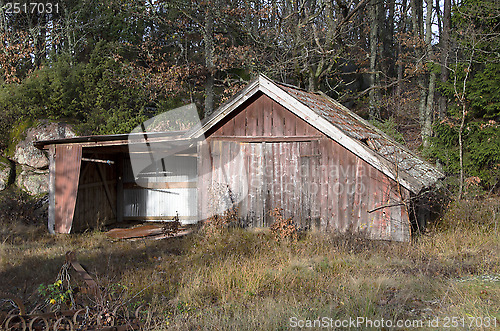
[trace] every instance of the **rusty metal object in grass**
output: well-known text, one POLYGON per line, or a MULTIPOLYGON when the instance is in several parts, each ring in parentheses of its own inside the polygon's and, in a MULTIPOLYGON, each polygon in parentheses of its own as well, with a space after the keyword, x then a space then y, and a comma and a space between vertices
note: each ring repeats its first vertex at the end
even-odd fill
POLYGON ((4 329, 9 331, 12 330, 26 330, 26 320, 20 315, 12 315, 6 319, 4 326, 4 329))
POLYGON ((96 282, 95 281, 87 272, 76 259, 76 254, 72 251, 70 251, 66 253, 66 263, 69 263, 74 269, 83 279, 87 285, 88 287, 88 293, 97 297, 99 294, 99 288, 96 282))
POLYGON ((168 222, 165 224, 149 224, 137 226, 132 228, 128 228, 122 229, 121 228, 113 229, 107 232, 106 235, 112 239, 117 240, 121 240, 125 239, 133 241, 144 238, 149 239, 157 240, 183 236, 192 232, 192 230, 181 226, 179 224, 175 224, 174 222, 168 222))
POLYGON ((53 329, 54 331, 63 330, 73 330, 75 329, 73 324, 71 320, 68 318, 63 316, 59 318, 58 318, 54 324, 53 329))
MULTIPOLYGON (((121 304, 112 309, 87 306, 81 309, 63 310, 44 312, 46 305, 38 305, 27 314, 25 306, 21 299, 11 294, 0 292, 0 330, 52 330, 56 331, 67 330, 106 331, 119 331, 136 330, 141 329, 144 320, 149 323, 150 319, 150 315, 149 308, 145 313, 145 309, 142 305, 135 311, 135 318, 129 314, 127 307, 121 304)), ((62 269, 66 271, 71 265, 87 284, 86 288, 81 288, 80 291, 93 295, 97 298, 101 293, 97 283, 85 270, 77 261, 75 253, 70 251, 66 253, 66 261, 62 269)), ((69 274, 65 274, 65 279, 69 282, 69 274)), ((72 302, 72 307, 76 307, 76 303, 72 302)))
POLYGON ((10 314, 16 313, 16 314, 20 315, 24 315, 26 314, 26 310, 24 305, 21 299, 13 295, 8 293, 0 292, 0 311, 6 311, 10 314))
POLYGON ((49 322, 46 318, 39 316, 34 316, 36 317, 32 318, 28 324, 28 329, 29 331, 40 330, 49 330, 50 326, 49 322))

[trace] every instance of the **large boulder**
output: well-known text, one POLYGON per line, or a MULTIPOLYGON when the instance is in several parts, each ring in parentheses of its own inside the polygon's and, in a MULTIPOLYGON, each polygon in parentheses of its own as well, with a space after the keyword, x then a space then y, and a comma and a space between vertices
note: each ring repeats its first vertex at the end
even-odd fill
POLYGON ((12 175, 13 175, 13 167, 11 162, 7 159, 3 157, 0 157, 0 191, 5 189, 9 183, 12 175))
POLYGON ((65 123, 60 123, 50 122, 47 120, 38 121, 32 126, 25 126, 24 130, 22 130, 22 126, 17 130, 20 131, 14 141, 15 145, 11 151, 12 158, 16 163, 29 166, 33 168, 42 169, 48 168, 49 162, 48 158, 45 152, 39 150, 33 146, 33 141, 55 139, 75 137, 76 135, 71 126, 65 123))
POLYGON ((49 171, 47 170, 43 170, 34 168, 24 165, 20 165, 20 170, 16 178, 16 185, 21 189, 29 194, 33 196, 49 192, 48 191, 49 171))

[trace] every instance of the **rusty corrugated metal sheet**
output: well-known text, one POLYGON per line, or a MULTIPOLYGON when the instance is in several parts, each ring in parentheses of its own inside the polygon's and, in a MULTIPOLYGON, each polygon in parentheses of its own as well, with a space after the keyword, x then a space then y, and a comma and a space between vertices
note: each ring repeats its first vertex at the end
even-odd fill
POLYGON ((405 172, 422 183, 424 187, 430 186, 443 175, 433 167, 414 155, 408 150, 384 134, 337 102, 332 100, 324 95, 307 92, 299 89, 280 84, 276 84, 282 89, 341 130, 347 135, 362 142, 369 148, 392 163, 397 165, 398 169, 405 172))
POLYGON ((56 150, 55 189, 55 232, 60 233, 70 233, 72 225, 76 202, 79 181, 82 153, 82 147, 79 145, 57 145, 56 150))

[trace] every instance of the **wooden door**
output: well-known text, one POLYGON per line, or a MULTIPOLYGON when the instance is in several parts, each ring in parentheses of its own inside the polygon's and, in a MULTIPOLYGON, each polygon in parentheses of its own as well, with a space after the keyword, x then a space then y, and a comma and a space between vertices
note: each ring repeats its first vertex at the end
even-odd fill
POLYGON ((316 179, 320 159, 317 147, 314 142, 252 142, 212 141, 210 145, 212 157, 212 170, 210 187, 207 191, 211 192, 208 205, 204 207, 214 210, 213 203, 217 204, 219 213, 233 202, 237 203, 239 216, 243 224, 255 227, 270 226, 274 220, 270 215, 270 211, 276 208, 282 208, 284 218, 293 218, 299 226, 310 227, 312 221, 319 217, 319 184, 316 179))

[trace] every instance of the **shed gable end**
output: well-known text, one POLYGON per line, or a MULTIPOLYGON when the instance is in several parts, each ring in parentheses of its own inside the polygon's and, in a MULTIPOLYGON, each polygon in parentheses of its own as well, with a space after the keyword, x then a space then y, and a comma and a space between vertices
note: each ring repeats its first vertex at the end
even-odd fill
POLYGON ((299 137, 312 137, 314 138, 327 137, 311 125, 291 112, 287 109, 266 95, 259 92, 258 94, 236 109, 215 127, 208 134, 208 138, 237 137, 252 137, 257 138, 273 137, 273 139, 299 137))

